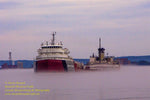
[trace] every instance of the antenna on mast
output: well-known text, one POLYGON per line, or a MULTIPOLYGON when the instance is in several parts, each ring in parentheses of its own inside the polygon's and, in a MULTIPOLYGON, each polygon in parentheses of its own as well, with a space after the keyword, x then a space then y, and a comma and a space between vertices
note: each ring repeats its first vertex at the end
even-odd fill
POLYGON ((53 36, 51 45, 54 45, 55 43, 55 38, 56 32, 53 32, 52 36, 53 36))

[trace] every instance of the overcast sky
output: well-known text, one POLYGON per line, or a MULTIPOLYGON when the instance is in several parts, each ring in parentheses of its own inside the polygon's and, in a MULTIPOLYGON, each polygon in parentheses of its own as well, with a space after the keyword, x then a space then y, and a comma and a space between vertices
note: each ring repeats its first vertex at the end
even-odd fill
POLYGON ((57 41, 63 41, 64 47, 69 49, 71 53, 69 54, 74 58, 88 58, 93 52, 97 55, 98 40, 100 36, 102 40, 102 46, 106 49, 106 53, 113 56, 121 56, 150 55, 150 0, 0 0, 0 60, 8 59, 8 52, 11 51, 12 53, 13 59, 34 59, 37 55, 37 50, 40 46, 41 42, 51 39, 51 33, 56 30, 57 34, 56 37, 57 41))

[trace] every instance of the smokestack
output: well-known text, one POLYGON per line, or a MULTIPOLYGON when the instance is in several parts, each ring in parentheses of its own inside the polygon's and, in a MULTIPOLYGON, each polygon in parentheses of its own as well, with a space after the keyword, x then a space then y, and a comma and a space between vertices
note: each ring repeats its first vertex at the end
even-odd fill
POLYGON ((102 62, 104 58, 104 53, 105 49, 101 47, 101 38, 99 38, 99 46, 98 51, 99 63, 103 63, 102 62))

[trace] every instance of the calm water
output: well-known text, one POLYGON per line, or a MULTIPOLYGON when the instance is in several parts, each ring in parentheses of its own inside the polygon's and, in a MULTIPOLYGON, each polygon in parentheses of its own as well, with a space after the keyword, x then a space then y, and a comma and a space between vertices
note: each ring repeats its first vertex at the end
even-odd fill
POLYGON ((121 70, 109 71, 85 72, 80 72, 58 73, 35 73, 34 74, 33 69, 18 69, 0 70, 0 99, 3 100, 150 100, 150 66, 144 66, 140 67, 136 66, 125 66, 120 69, 121 70), (22 96, 24 95, 18 96, 20 95, 14 96, 11 95, 7 96, 5 94, 5 82, 23 82, 27 83, 24 85, 33 85, 35 90, 36 89, 48 89, 51 91, 47 92, 41 93, 37 97, 36 95, 32 96, 22 96))

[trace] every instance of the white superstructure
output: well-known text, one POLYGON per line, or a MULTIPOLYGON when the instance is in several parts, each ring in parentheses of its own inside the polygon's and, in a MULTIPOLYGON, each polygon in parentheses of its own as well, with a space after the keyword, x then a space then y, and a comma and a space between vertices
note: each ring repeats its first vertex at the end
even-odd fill
POLYGON ((55 42, 55 37, 56 33, 55 31, 52 35, 53 37, 51 41, 52 42, 49 42, 47 41, 41 44, 41 48, 39 49, 38 50, 38 56, 36 58, 37 61, 40 60, 52 59, 59 60, 73 60, 69 55, 70 52, 69 51, 67 48, 63 48, 63 46, 62 42, 56 43, 55 42))

